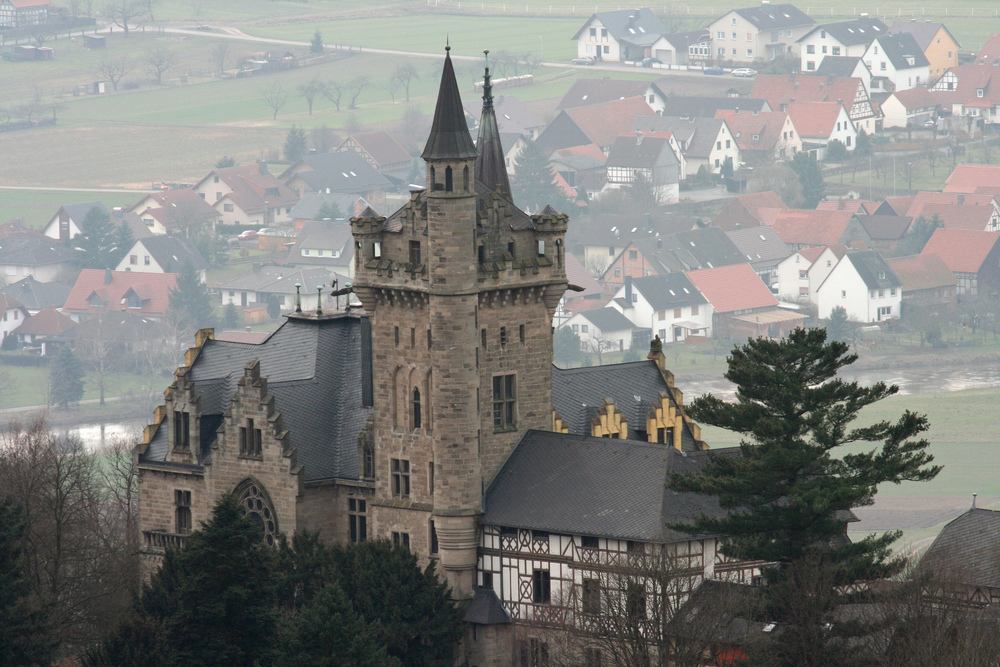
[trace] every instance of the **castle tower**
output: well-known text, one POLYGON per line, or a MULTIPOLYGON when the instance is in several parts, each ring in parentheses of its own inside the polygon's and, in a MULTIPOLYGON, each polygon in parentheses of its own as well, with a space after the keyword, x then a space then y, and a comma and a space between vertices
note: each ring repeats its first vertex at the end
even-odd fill
POLYGON ((476 180, 478 152, 468 132, 450 53, 446 55, 432 128, 422 155, 427 167, 427 190, 412 193, 409 203, 385 219, 369 210, 351 220, 356 245, 354 290, 371 318, 375 406, 372 456, 375 497, 371 504, 372 533, 407 545, 422 557, 437 558, 456 599, 466 599, 474 594, 479 519, 483 491, 526 428, 551 428, 551 319, 566 282, 563 259, 566 216, 549 209, 531 217, 512 206, 508 194, 476 180))

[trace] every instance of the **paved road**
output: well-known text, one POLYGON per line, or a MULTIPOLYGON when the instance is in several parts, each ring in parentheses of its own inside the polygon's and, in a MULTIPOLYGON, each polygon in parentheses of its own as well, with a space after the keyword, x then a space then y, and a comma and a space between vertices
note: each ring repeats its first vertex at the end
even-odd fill
POLYGON ((74 192, 93 193, 124 193, 131 194, 156 191, 151 189, 131 189, 109 188, 89 188, 67 187, 33 186, 0 186, 0 190, 17 190, 40 191, 74 192))

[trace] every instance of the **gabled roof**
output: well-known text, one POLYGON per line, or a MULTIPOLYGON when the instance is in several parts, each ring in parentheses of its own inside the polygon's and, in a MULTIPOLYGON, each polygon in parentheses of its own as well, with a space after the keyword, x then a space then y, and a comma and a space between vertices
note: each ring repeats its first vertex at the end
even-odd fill
POLYGON ((927 21, 918 21, 914 20, 906 21, 898 20, 893 22, 889 28, 890 33, 908 33, 912 36, 919 47, 926 52, 933 42, 939 31, 943 29, 952 39, 958 46, 958 42, 943 23, 927 21))
POLYGON ((986 231, 992 217, 997 211, 991 206, 976 206, 952 204, 926 203, 921 210, 921 214, 925 219, 930 220, 936 215, 943 227, 949 229, 963 229, 973 231, 986 231))
POLYGON ((269 173, 265 163, 215 169, 199 181, 199 185, 215 175, 230 188, 231 192, 227 197, 248 214, 264 210, 266 200, 268 208, 280 206, 292 206, 298 201, 298 197, 274 176, 269 173), (278 194, 266 194, 270 191, 278 194))
POLYGON ((321 193, 304 193, 301 199, 292 209, 289 215, 294 219, 316 220, 320 211, 325 204, 336 204, 345 220, 361 213, 369 204, 364 198, 358 195, 334 193, 329 194, 321 193))
POLYGON ((897 215, 906 215, 913 200, 913 196, 901 196, 897 197, 888 197, 873 211, 869 211, 869 213, 887 215, 891 214, 886 210, 886 206, 890 209, 897 215))
POLYGON ((656 41, 661 35, 667 32, 667 28, 649 8, 641 8, 595 13, 589 18, 571 39, 576 41, 595 18, 603 25, 616 40, 638 45, 649 45, 656 41))
POLYGON ((755 79, 751 97, 766 100, 773 109, 780 109, 782 105, 790 102, 823 101, 841 101, 847 108, 851 108, 858 93, 859 87, 864 88, 861 79, 856 77, 834 77, 794 74, 792 75, 758 75, 755 79))
POLYGON ((934 254, 922 254, 903 257, 887 259, 889 266, 900 280, 903 292, 914 291, 944 287, 955 286, 957 282, 956 276, 948 267, 941 258, 934 254))
POLYGON ((897 70, 928 66, 929 62, 911 33, 902 32, 879 36, 877 40, 881 46, 885 55, 897 70))
POLYGON ((944 191, 972 194, 977 192, 977 189, 985 186, 993 188, 1000 188, 1000 165, 965 163, 959 163, 947 178, 944 191))
POLYGON ((427 160, 442 159, 468 159, 477 157, 476 148, 469 133, 460 96, 448 45, 446 53, 435 110, 430 132, 421 157, 427 160))
POLYGON ((8 295, 20 301, 28 310, 37 311, 51 307, 61 308, 72 289, 70 285, 55 281, 44 283, 37 281, 32 275, 0 289, 0 294, 8 295))
POLYGON ((577 79, 556 106, 556 110, 562 110, 605 103, 611 101, 635 97, 644 97, 651 87, 660 92, 661 97, 665 97, 654 83, 642 80, 625 80, 606 78, 600 79, 577 79))
POLYGON ((104 204, 100 201, 89 201, 71 204, 64 204, 61 208, 68 216, 72 220, 78 225, 83 222, 89 212, 96 207, 105 214, 110 216, 110 212, 104 204))
POLYGON ((732 199, 714 220, 713 224, 727 231, 742 227, 758 226, 765 223, 762 218, 764 210, 787 210, 787 206, 775 192, 771 191, 740 195, 732 199))
POLYGON ((341 222, 309 221, 304 224, 299 232, 294 245, 290 250, 287 261, 289 265, 314 264, 327 266, 332 265, 349 266, 354 256, 354 247, 350 224, 341 222), (325 250, 337 253, 338 257, 326 257, 301 254, 303 249, 316 250, 325 250))
POLYGON ((185 238, 162 235, 157 235, 136 241, 136 247, 142 246, 166 273, 178 273, 184 268, 185 264, 190 263, 194 269, 199 271, 207 268, 208 264, 197 249, 185 238))
POLYGON ((708 117, 713 118, 719 110, 739 110, 753 113, 773 110, 765 99, 756 99, 744 97, 717 97, 672 95, 667 97, 664 105, 663 116, 671 116, 683 118, 708 117))
POLYGON ((707 159, 713 150, 725 123, 722 119, 699 117, 683 118, 675 116, 643 116, 636 118, 633 129, 645 131, 667 131, 672 133, 677 141, 682 142, 682 153, 686 156, 703 158, 707 159))
POLYGON ((751 265, 755 268, 772 265, 791 255, 792 251, 771 228, 762 226, 737 229, 726 232, 729 237, 751 265))
MULTIPOLYGON (((524 135, 545 126, 545 121, 521 100, 513 95, 499 95, 494 98, 494 107, 498 124, 501 134, 511 134, 524 135)), ((483 104, 481 99, 477 98, 463 103, 466 114, 478 123, 481 117, 483 104)))
POLYGON ((787 113, 774 111, 756 114, 740 111, 718 110, 715 116, 726 121, 738 145, 741 150, 772 150, 782 138, 782 132, 786 122, 789 117, 787 113))
POLYGON ((931 204, 963 205, 970 206, 994 206, 994 196, 986 194, 969 194, 957 192, 941 192, 919 191, 914 196, 905 214, 913 218, 920 217, 923 213, 924 205, 931 204))
POLYGON ((739 264, 747 261, 743 255, 722 229, 713 226, 690 229, 663 236, 658 239, 646 237, 638 237, 635 242, 646 257, 659 263, 663 268, 663 272, 674 272, 739 264))
POLYGON ((817 76, 852 77, 857 68, 859 61, 867 69, 861 57, 837 56, 825 55, 814 73, 817 76))
POLYGON ((0 314, 4 313, 9 310, 23 310, 27 316, 27 309, 22 303, 10 295, 0 294, 0 314))
POLYGON ((934 254, 941 258, 951 271, 957 273, 978 273, 989 255, 1000 239, 1000 232, 973 231, 937 228, 923 249, 920 255, 927 255, 934 254))
POLYGON ((635 325, 618 310, 611 307, 586 310, 579 314, 586 319, 598 329, 604 333, 635 329, 635 325))
POLYGON ((980 50, 976 55, 973 63, 991 65, 995 62, 1000 62, 1000 33, 995 32, 990 35, 985 42, 980 50))
POLYGON ((819 210, 840 210, 849 211, 856 214, 865 215, 874 214, 877 204, 873 202, 857 199, 840 199, 838 200, 825 200, 818 203, 816 208, 819 210))
POLYGON ((834 133, 841 111, 844 107, 843 103, 833 102, 793 102, 788 105, 787 111, 800 137, 805 138, 814 138, 829 139, 834 133))
POLYGON ((288 178, 289 183, 294 177, 300 178, 317 192, 328 194, 362 194, 375 190, 387 190, 392 188, 391 182, 374 167, 360 154, 355 151, 346 150, 338 152, 304 157, 301 162, 312 167, 311 171, 303 171, 288 178))
MULTIPOLYGON (((484 498, 483 524, 662 543, 690 540, 691 536, 668 528, 672 524, 688 520, 698 515, 721 516, 718 501, 705 495, 673 492, 667 488, 670 474, 697 471, 707 459, 707 452, 682 453, 672 447, 644 442, 528 430, 487 489, 484 498)), ((717 456, 732 450, 714 450, 717 456)))
MULTIPOLYGON (((798 254, 807 259, 812 264, 818 259, 827 248, 826 246, 812 246, 814 247, 805 248, 798 251, 798 254)), ((843 252, 837 255, 838 259, 843 256, 843 252)))
POLYGON ((624 99, 611 101, 603 104, 574 108, 563 111, 593 144, 603 147, 612 145, 615 139, 620 133, 630 130, 636 117, 656 115, 654 111, 642 97, 631 97, 624 99))
POLYGON ((761 31, 810 25, 814 24, 815 20, 810 17, 792 4, 772 4, 768 3, 753 7, 733 10, 761 31))
POLYGON ((67 316, 60 312, 53 306, 42 310, 26 319, 22 324, 12 332, 16 334, 29 335, 50 336, 57 335, 75 326, 74 322, 67 316))
POLYGON ((779 213, 773 225, 774 230, 787 244, 802 245, 817 245, 828 246, 840 243, 843 235, 854 214, 848 211, 834 211, 790 209, 779 213))
POLYGON ((204 223, 218 218, 220 214, 191 188, 180 188, 169 190, 165 190, 145 195, 134 205, 125 212, 141 216, 147 214, 156 219, 169 230, 173 230, 187 227, 192 223, 204 223), (159 206, 143 206, 149 199, 153 200, 159 206))
POLYGON ((568 301, 579 298, 585 298, 589 296, 603 294, 603 287, 582 264, 572 252, 565 253, 565 263, 566 275, 568 283, 583 288, 583 292, 573 292, 567 291, 564 298, 568 301))
POLYGON ((857 219, 874 241, 896 241, 901 240, 911 225, 913 218, 906 216, 868 215, 859 215, 857 219))
POLYGON ((778 306, 778 301, 768 288, 753 270, 749 263, 686 272, 689 278, 717 312, 724 313, 741 310, 778 306))
POLYGON ((850 262, 869 289, 890 289, 896 287, 901 287, 902 283, 879 252, 875 251, 850 251, 843 257, 850 262))
POLYGON ((70 262, 74 256, 73 250, 62 244, 44 236, 14 235, 0 240, 0 265, 36 267, 70 262))
POLYGON ((708 303, 684 272, 669 273, 632 279, 633 289, 640 293, 650 305, 652 309, 658 311, 692 306, 708 303))
POLYGON ((862 17, 857 19, 826 24, 818 26, 797 41, 801 43, 816 32, 822 30, 845 46, 868 44, 875 38, 889 32, 887 25, 877 18, 867 17, 862 17))
POLYGON ((1000 512, 981 508, 973 508, 945 525, 921 559, 918 567, 922 569, 931 568, 935 572, 941 574, 949 581, 980 587, 1000 588, 1000 558, 996 558, 1000 550, 1000 512))
MULTIPOLYGON (((412 160, 409 152, 404 148, 387 132, 380 130, 352 135, 348 138, 353 140, 380 166, 401 163, 408 163, 412 160)), ((338 150, 345 149, 343 142, 338 150)))
POLYGON ((650 169, 667 164, 674 165, 680 165, 670 145, 669 138, 669 133, 647 133, 641 132, 624 133, 616 138, 609 152, 606 164, 609 167, 625 167, 645 169, 650 169))
POLYGON ((330 285, 331 276, 328 269, 319 267, 315 268, 292 268, 285 266, 264 266, 257 269, 236 277, 218 286, 218 290, 241 290, 258 292, 270 294, 283 294, 294 295, 296 291, 294 286, 297 281, 302 287, 304 292, 314 291, 316 285, 330 285))
POLYGON ((689 46, 693 44, 699 44, 711 41, 711 35, 708 29, 665 34, 661 36, 674 47, 676 51, 682 53, 687 51, 689 46))
POLYGON ((895 98, 905 109, 910 110, 937 107, 945 102, 940 95, 935 93, 924 87, 916 87, 905 90, 893 92, 890 96, 895 98))
POLYGON ((166 312, 169 304, 169 292, 176 288, 176 274, 169 273, 165 274, 89 269, 83 269, 65 303, 63 311, 69 313, 98 313, 109 309, 120 310, 124 308, 122 301, 129 292, 135 292, 142 300, 142 309, 137 309, 140 316, 162 317, 166 312), (95 303, 91 303, 93 295, 95 303))

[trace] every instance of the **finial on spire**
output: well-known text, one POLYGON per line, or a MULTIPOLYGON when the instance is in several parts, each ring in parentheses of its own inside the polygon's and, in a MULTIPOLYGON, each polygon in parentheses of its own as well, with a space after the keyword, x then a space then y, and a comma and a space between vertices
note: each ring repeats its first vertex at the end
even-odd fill
POLYGON ((486 62, 484 75, 483 96, 483 109, 492 109, 493 107, 492 86, 488 58, 489 50, 484 50, 484 54, 486 62))
POLYGON ((450 52, 450 35, 446 34, 446 52, 450 52))

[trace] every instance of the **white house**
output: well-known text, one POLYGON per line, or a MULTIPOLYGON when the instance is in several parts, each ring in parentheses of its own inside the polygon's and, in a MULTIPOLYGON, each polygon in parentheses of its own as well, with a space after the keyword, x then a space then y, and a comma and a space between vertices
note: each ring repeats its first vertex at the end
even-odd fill
POLYGON ((802 72, 815 72, 827 56, 840 57, 862 57, 873 40, 888 33, 888 28, 880 19, 863 16, 857 19, 822 25, 815 27, 798 40, 802 72))
POLYGON ((73 238, 80 233, 82 224, 87 215, 93 208, 98 208, 105 216, 110 216, 110 212, 101 201, 89 201, 75 204, 69 204, 62 206, 43 228, 42 233, 50 238, 63 241, 73 238))
POLYGON ((685 175, 697 173, 703 165, 710 173, 719 173, 722 165, 729 158, 734 167, 740 163, 739 145, 725 120, 699 117, 684 118, 669 116, 644 116, 635 118, 634 129, 643 131, 670 132, 684 157, 685 175))
POLYGON ((27 309, 21 303, 15 299, 6 295, 0 294, 0 340, 1 340, 22 324, 29 316, 27 309))
POLYGON ((816 291, 815 299, 818 309, 818 317, 827 320, 835 307, 844 307, 851 322, 878 322, 899 317, 902 298, 902 283, 877 251, 856 251, 845 254, 833 268, 816 291))
POLYGON ((905 90, 919 86, 926 86, 929 82, 929 62, 911 34, 907 33, 897 33, 890 35, 884 35, 874 39, 865 52, 863 59, 873 75, 872 87, 891 92, 905 90), (877 81, 880 85, 876 86, 877 81))
POLYGON ((769 61, 797 53, 798 40, 815 25, 815 21, 792 4, 773 4, 766 2, 754 7, 731 10, 709 25, 713 55, 716 61, 737 64, 748 64, 758 61, 769 61))
POLYGON ((7 283, 12 283, 31 276, 42 282, 52 282, 73 271, 75 257, 72 249, 45 236, 33 233, 10 235, 0 241, 0 274, 7 283))
POLYGON ((180 273, 186 264, 190 263, 204 284, 206 280, 207 263, 199 252, 187 239, 162 235, 158 235, 137 240, 114 270, 150 273, 180 273))
POLYGON ((649 8, 594 13, 572 38, 578 45, 578 57, 590 57, 605 61, 631 61, 640 60, 651 55, 651 47, 668 31, 666 27, 649 8))
POLYGON ((632 332, 635 328, 632 322, 617 309, 610 307, 601 308, 582 311, 569 318, 566 323, 580 338, 581 350, 585 352, 601 353, 606 352, 622 352, 631 348, 632 332))
POLYGON ((692 335, 709 336, 711 332, 714 311, 706 299, 682 271, 632 279, 626 278, 625 285, 618 289, 609 306, 620 310, 637 328, 649 330, 651 336, 659 336, 662 342, 680 342, 692 335))
POLYGON ((291 222, 291 209, 298 201, 299 197, 269 172, 266 163, 214 169, 191 188, 200 197, 213 206, 220 215, 220 222, 231 225, 263 226, 291 222))
POLYGON ((815 150, 817 160, 824 160, 828 145, 834 141, 840 141, 849 151, 853 151, 857 138, 857 131, 843 103, 833 102, 790 102, 787 111, 803 143, 803 151, 815 150))

